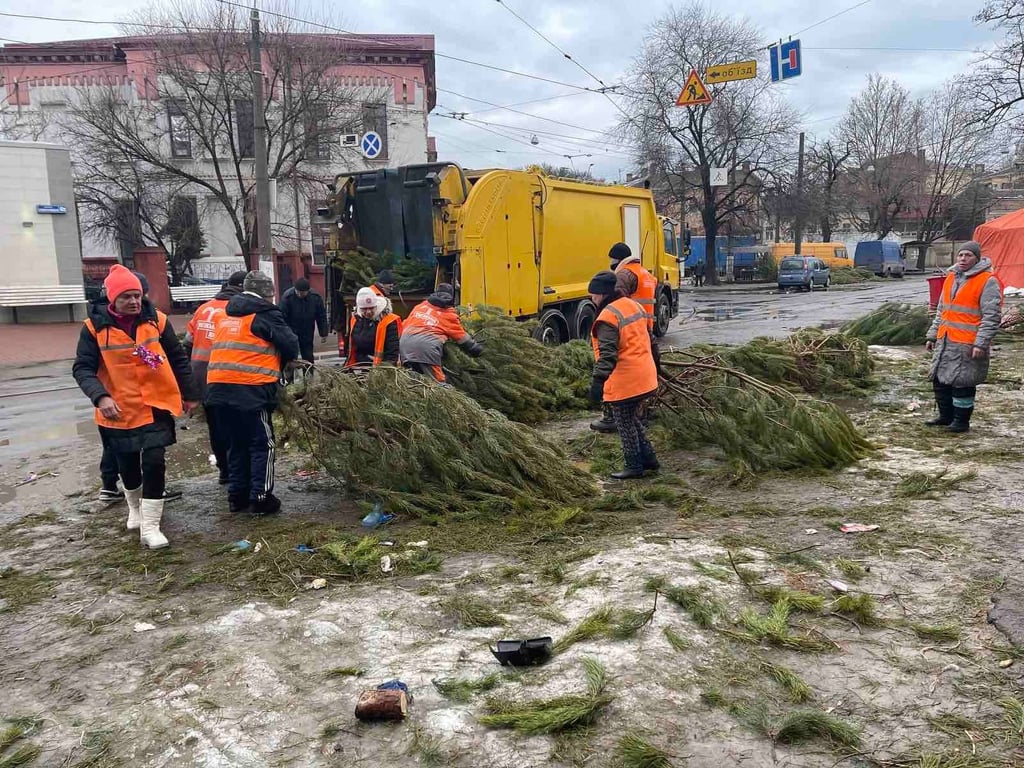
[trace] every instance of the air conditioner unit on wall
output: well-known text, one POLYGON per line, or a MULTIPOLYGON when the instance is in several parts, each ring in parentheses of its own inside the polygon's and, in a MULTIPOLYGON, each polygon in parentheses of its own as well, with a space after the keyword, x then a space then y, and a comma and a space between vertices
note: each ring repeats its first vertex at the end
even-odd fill
POLYGON ((342 147, 357 147, 359 144, 359 134, 342 134, 340 138, 342 147))

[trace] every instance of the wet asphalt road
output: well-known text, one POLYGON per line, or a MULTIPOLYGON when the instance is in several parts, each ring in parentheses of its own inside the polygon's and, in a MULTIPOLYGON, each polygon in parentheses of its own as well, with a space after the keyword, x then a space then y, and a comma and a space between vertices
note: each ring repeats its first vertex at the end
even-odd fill
POLYGON ((886 302, 926 303, 928 299, 928 285, 923 275, 914 275, 903 279, 833 288, 828 291, 780 294, 777 290, 766 287, 761 290, 743 292, 691 289, 681 296, 679 316, 673 321, 662 345, 681 347, 699 343, 726 344, 742 344, 758 336, 784 336, 802 327, 835 327, 870 312, 886 302))
MULTIPOLYGON (((668 345, 683 346, 695 343, 743 343, 759 335, 782 336, 805 325, 833 327, 868 312, 888 301, 926 302, 928 284, 919 276, 897 281, 867 284, 823 292, 781 294, 767 287, 744 291, 695 290, 683 294, 681 316, 674 320, 666 340, 668 345)), ((65 361, 0 371, 0 474, 0 502, 12 480, 45 464, 96 462, 99 442, 90 404, 77 388, 70 374, 71 361, 65 361)))

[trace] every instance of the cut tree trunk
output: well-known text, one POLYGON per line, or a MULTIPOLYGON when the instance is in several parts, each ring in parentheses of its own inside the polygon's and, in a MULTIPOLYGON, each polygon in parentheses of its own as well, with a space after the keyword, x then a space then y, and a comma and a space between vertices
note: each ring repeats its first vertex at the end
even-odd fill
POLYGON ((405 718, 407 711, 407 694, 400 690, 387 690, 370 689, 361 691, 355 710, 355 714, 358 719, 367 721, 384 720, 401 720, 405 718))

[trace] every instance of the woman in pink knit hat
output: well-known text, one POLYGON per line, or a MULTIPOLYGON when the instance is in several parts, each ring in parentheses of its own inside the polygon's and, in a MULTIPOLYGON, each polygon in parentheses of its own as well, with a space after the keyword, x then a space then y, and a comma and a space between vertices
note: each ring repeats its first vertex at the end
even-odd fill
POLYGON ((110 304, 94 306, 81 331, 72 375, 96 408, 95 416, 104 445, 115 453, 129 510, 126 529, 140 531, 141 544, 152 549, 169 545, 160 528, 164 505, 165 475, 165 448, 175 442, 174 417, 193 410, 198 400, 187 355, 165 314, 154 308, 144 296, 139 278, 122 265, 113 265, 104 283, 110 304))

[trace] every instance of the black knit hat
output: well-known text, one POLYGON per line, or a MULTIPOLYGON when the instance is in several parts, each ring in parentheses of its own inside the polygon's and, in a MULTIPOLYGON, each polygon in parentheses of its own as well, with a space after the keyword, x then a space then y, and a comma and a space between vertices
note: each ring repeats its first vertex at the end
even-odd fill
POLYGON ((310 283, 308 279, 304 278, 300 278, 295 281, 294 286, 295 290, 299 292, 305 292, 310 290, 310 283))
POLYGON ((242 287, 247 273, 245 270, 239 270, 231 274, 227 281, 227 285, 231 286, 242 287))
POLYGON ((395 282, 391 270, 385 269, 378 274, 376 282, 381 285, 393 285, 395 282))
POLYGON ((612 246, 609 252, 609 259, 614 264, 619 262, 632 256, 631 250, 627 244, 619 242, 612 246))
POLYGON ((436 291, 428 297, 429 302, 439 307, 446 308, 454 306, 455 302, 455 297, 453 285, 446 283, 442 283, 437 286, 436 291))
POLYGON ((610 295, 615 293, 616 285, 616 274, 609 270, 603 270, 595 275, 591 280, 588 286, 588 292, 592 294, 601 295, 610 295))

